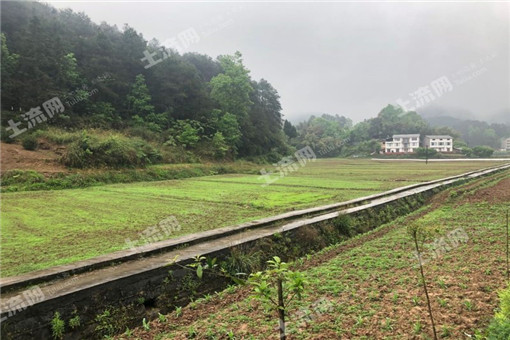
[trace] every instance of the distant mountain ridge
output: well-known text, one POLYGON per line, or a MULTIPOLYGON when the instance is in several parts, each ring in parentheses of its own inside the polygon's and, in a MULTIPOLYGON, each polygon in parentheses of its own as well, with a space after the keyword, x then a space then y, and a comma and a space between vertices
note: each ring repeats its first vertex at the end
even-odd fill
POLYGON ((437 127, 446 126, 458 132, 460 136, 460 138, 466 142, 468 146, 485 145, 495 148, 500 148, 501 143, 501 139, 510 137, 510 124, 496 123, 490 123, 483 121, 472 119, 463 119, 447 115, 430 116, 419 114, 433 127, 437 127))

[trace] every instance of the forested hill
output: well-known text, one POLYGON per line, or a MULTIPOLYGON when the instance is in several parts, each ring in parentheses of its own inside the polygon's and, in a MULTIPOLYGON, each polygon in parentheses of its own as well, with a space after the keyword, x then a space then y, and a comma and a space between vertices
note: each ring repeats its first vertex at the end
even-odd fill
POLYGON ((243 64, 240 52, 215 58, 197 53, 180 54, 168 48, 164 49, 154 40, 148 41, 128 25, 120 29, 105 23, 95 24, 84 14, 66 10, 58 10, 41 2, 2 2, 1 69, 2 104, 1 139, 5 142, 20 142, 26 149, 35 150, 41 141, 55 143, 61 155, 60 162, 69 167, 104 167, 143 166, 156 163, 194 162, 204 160, 244 159, 275 163, 304 146, 312 147, 318 157, 361 155, 370 156, 380 151, 380 140, 399 133, 449 134, 455 137, 457 147, 471 148, 482 143, 498 149, 500 138, 510 136, 510 126, 501 124, 492 126, 452 125, 444 120, 433 127, 415 112, 405 112, 400 108, 388 105, 375 117, 353 125, 351 120, 343 116, 325 114, 310 118, 295 127, 287 121, 283 121, 278 93, 267 80, 256 81, 250 77, 250 72, 243 64), (36 114, 48 109, 52 105, 51 117, 43 119, 36 114), (13 139, 14 129, 29 129, 13 139), (151 66, 147 61, 147 54, 159 61, 151 66), (48 102, 57 97, 61 102, 48 102))
POLYGON ((195 53, 180 54, 167 48, 163 61, 149 68, 145 69, 144 51, 163 53, 156 41, 148 41, 134 29, 126 25, 122 29, 103 23, 95 24, 84 14, 66 10, 59 11, 49 5, 33 2, 10 2, 2 2, 2 128, 8 127, 7 120, 22 121, 19 115, 57 96, 65 106, 65 110, 42 124, 66 128, 130 129, 141 135, 156 134, 170 145, 178 144, 188 148, 214 143, 218 153, 242 156, 266 154, 271 151, 283 154, 287 151, 281 120, 281 108, 277 91, 266 80, 254 81, 243 64, 241 53, 215 58, 195 53))

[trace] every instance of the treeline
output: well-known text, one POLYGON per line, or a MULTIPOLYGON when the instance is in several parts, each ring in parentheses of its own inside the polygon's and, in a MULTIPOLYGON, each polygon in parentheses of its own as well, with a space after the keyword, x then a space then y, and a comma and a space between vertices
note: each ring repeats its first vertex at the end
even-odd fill
MULTIPOLYGON (((156 40, 146 41, 143 36, 127 25, 121 30, 105 23, 95 24, 86 15, 68 10, 57 10, 49 5, 33 2, 3 2, 2 9, 2 140, 13 133, 8 125, 9 120, 26 124, 21 115, 55 97, 59 98, 65 110, 44 121, 33 122, 34 130, 49 125, 68 130, 95 128, 103 130, 121 130, 132 136, 188 150, 198 150, 207 156, 218 158, 253 157, 273 154, 272 161, 289 152, 282 126, 281 107, 277 90, 266 80, 254 81, 243 63, 241 54, 220 56, 215 60, 206 55, 191 53, 181 54, 166 48, 164 61, 145 69, 144 52, 161 54, 162 48, 156 40)), ((74 147, 87 144, 79 140, 74 147)))
POLYGON ((457 131, 465 143, 469 146, 473 147, 482 145, 486 145, 496 149, 500 148, 501 144, 501 139, 510 137, 510 126, 502 123, 495 123, 489 124, 486 122, 475 120, 462 120, 457 118, 445 116, 435 117, 427 118, 427 121, 433 126, 447 126, 457 131))
POLYGON ((206 55, 195 53, 180 54, 176 51, 162 48, 156 40, 146 41, 143 36, 127 25, 121 30, 105 23, 95 24, 84 14, 66 10, 58 10, 41 2, 2 2, 1 69, 2 141, 12 142, 13 124, 30 129, 17 137, 26 149, 36 149, 40 139, 66 145, 66 152, 60 160, 69 167, 134 166, 173 162, 194 162, 206 159, 243 159, 276 163, 296 150, 309 145, 319 157, 349 156, 353 155, 366 156, 380 151, 380 140, 402 133, 449 134, 456 138, 456 146, 466 148, 479 144, 495 147, 499 138, 510 135, 510 128, 505 125, 473 127, 460 131, 447 127, 432 127, 419 114, 388 105, 377 116, 354 125, 351 120, 342 116, 325 114, 294 126, 283 118, 278 91, 267 80, 254 81, 239 52, 214 59, 206 55), (27 112, 35 113, 53 98, 59 98, 61 103, 52 103, 55 113, 46 120, 26 117, 27 112), (150 67, 143 59, 148 54, 162 61, 150 67), (491 138, 475 139, 481 133, 491 138))
POLYGON ((366 156, 375 154, 382 150, 380 141, 391 137, 395 134, 419 134, 423 136, 428 135, 451 135, 454 139, 454 146, 467 156, 486 157, 492 153, 491 148, 498 149, 500 145, 500 139, 506 136, 510 136, 510 127, 503 124, 494 124, 490 127, 485 123, 480 125, 486 129, 475 130, 477 125, 468 125, 467 132, 462 129, 457 130, 448 126, 432 126, 416 112, 405 112, 400 108, 389 104, 374 118, 367 119, 353 126, 352 120, 342 116, 325 114, 318 117, 313 116, 307 121, 299 124, 294 128, 286 122, 283 129, 290 138, 291 143, 298 148, 310 145, 321 156, 333 157, 338 156, 366 156), (483 139, 476 131, 480 131, 480 135, 489 134, 492 138, 483 139), (478 136, 476 140, 472 136, 478 136))

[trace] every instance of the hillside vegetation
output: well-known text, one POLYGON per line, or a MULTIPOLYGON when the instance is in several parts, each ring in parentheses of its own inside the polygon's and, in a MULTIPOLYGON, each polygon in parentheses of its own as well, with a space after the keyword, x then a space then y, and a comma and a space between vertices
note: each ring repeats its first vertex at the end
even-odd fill
POLYGON ((504 124, 460 133, 445 126, 432 127, 415 112, 406 112, 389 104, 375 117, 356 124, 344 116, 324 114, 294 126, 283 118, 278 92, 266 79, 253 80, 239 52, 214 58, 198 53, 181 53, 164 47, 156 40, 149 41, 127 24, 121 29, 106 23, 95 24, 84 14, 66 10, 58 10, 41 2, 2 2, 1 70, 2 76, 1 138, 4 142, 21 144, 28 150, 37 150, 41 143, 52 143, 62 148, 60 162, 68 168, 98 168, 145 167, 152 164, 235 160, 241 158, 252 161, 276 163, 296 150, 310 145, 318 157, 345 156, 366 156, 380 151, 379 140, 398 133, 451 134, 467 156, 478 156, 468 147, 474 147, 473 140, 494 147, 498 138, 510 135, 510 128, 504 124), (147 63, 147 53, 161 61, 153 65, 147 63), (47 112, 49 103, 54 106, 51 116, 47 112), (33 117, 38 111, 49 115, 33 117), (484 134, 487 138, 475 138, 477 133, 484 134), (468 145, 461 140, 466 136, 468 145))

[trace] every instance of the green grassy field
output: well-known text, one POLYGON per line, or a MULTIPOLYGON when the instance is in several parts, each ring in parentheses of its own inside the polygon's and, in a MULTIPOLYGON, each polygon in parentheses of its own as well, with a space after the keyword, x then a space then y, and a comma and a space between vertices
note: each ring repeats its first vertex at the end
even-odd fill
MULTIPOLYGON (((423 266, 439 339, 455 339, 474 338, 475 334, 484 334, 498 304, 498 291, 506 286, 505 251, 505 216, 510 198, 510 180, 508 171, 489 180, 483 179, 444 191, 432 198, 430 204, 407 216, 398 219, 373 231, 298 260, 292 266, 303 273, 307 281, 302 299, 291 310, 287 322, 288 339, 433 339, 432 330, 414 251, 414 244, 405 228, 415 221, 438 231, 424 243, 430 247, 443 236, 448 246, 435 259, 431 255, 432 250, 424 252, 427 263, 423 266), (448 232, 462 227, 468 238, 455 244, 448 239, 448 232)), ((119 339, 278 339, 278 319, 276 315, 265 312, 262 304, 250 297, 251 287, 231 287, 214 295, 208 295, 193 302, 183 309, 151 322, 149 332, 141 327, 115 338, 119 339)), ((481 336, 476 339, 487 339, 481 336)))
POLYGON ((291 210, 347 200, 418 182, 439 178, 497 164, 488 162, 437 163, 389 162, 361 160, 326 159, 310 163, 287 176, 266 187, 262 187, 263 181, 259 180, 257 175, 222 175, 176 180, 107 185, 80 189, 3 193, 2 198, 2 254, 1 258, 2 278, 92 257, 126 248, 126 238, 143 241, 144 230, 170 216, 175 216, 181 227, 167 238, 230 225, 291 210))

